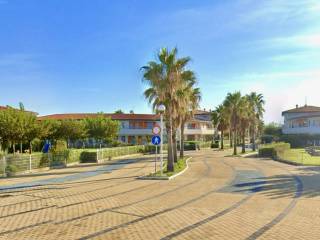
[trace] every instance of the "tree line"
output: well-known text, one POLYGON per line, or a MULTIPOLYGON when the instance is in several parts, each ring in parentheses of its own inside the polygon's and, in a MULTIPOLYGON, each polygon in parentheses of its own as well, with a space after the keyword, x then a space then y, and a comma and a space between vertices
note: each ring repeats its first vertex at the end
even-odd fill
MULTIPOLYGON (((176 132, 179 128, 182 136, 184 136, 184 124, 193 116, 195 111, 198 107, 201 98, 200 89, 196 87, 197 81, 195 73, 186 67, 190 62, 190 57, 177 58, 178 51, 176 47, 170 51, 166 48, 162 48, 157 55, 156 60, 148 62, 148 64, 142 67, 143 75, 143 81, 147 84, 147 88, 144 92, 144 96, 152 106, 154 112, 158 113, 158 108, 160 105, 164 105, 166 109, 164 113, 168 145, 167 162, 167 171, 174 171, 174 163, 178 160, 176 132)), ((184 156, 183 147, 180 150, 180 157, 184 156)), ((184 146, 184 139, 182 137, 181 142, 181 147, 184 146)))
POLYGON ((64 120, 60 121, 56 120, 43 120, 39 121, 34 113, 25 111, 21 108, 17 109, 9 107, 8 108, 0 111, 0 149, 7 152, 10 150, 15 154, 17 145, 20 145, 20 152, 23 152, 23 144, 28 144, 30 153, 32 153, 33 143, 37 140, 43 141, 45 140, 49 140, 54 144, 58 140, 64 140, 68 144, 70 141, 83 140, 91 138, 101 142, 99 143, 106 142, 108 143, 114 140, 117 136, 119 129, 119 122, 103 117, 105 116, 101 113, 95 117, 82 120, 64 120))
POLYGON ((221 149, 225 148, 224 147, 224 137, 226 132, 229 132, 230 145, 233 147, 233 154, 237 156, 237 149, 238 143, 241 143, 242 149, 242 153, 245 153, 245 148, 246 138, 248 135, 254 151, 256 150, 256 143, 257 135, 262 132, 263 128, 263 122, 264 106, 265 102, 262 94, 259 94, 255 92, 242 96, 240 92, 236 92, 234 93, 229 93, 226 97, 222 104, 221 104, 213 111, 212 115, 213 123, 216 129, 221 132, 221 149))

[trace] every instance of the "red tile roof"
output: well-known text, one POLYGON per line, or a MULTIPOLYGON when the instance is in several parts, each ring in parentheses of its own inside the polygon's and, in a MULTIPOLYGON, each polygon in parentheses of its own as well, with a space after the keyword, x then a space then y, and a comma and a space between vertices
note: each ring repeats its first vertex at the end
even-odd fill
POLYGON ((302 107, 298 107, 294 109, 288 110, 283 112, 282 115, 286 113, 309 113, 320 112, 320 107, 312 106, 306 106, 306 105, 302 107))
MULTIPOLYGON (((38 117, 39 120, 79 120, 87 118, 94 118, 98 116, 100 114, 94 113, 69 113, 67 114, 55 114, 43 116, 38 117)), ((109 117, 114 120, 150 120, 154 121, 160 119, 159 115, 151 114, 104 114, 105 117, 109 117)))

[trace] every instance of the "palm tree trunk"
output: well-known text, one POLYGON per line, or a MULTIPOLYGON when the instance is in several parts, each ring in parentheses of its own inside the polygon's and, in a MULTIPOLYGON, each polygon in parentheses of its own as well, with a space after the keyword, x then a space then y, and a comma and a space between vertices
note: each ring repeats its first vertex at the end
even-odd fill
POLYGON ((256 151, 256 145, 255 144, 256 140, 255 137, 256 139, 255 132, 255 127, 254 125, 253 134, 253 142, 252 140, 253 144, 252 142, 253 145, 252 150, 255 151, 256 151))
POLYGON ((181 141, 180 146, 181 144, 180 151, 180 158, 183 158, 184 156, 184 124, 185 126, 184 122, 183 122, 180 127, 181 128, 180 131, 181 137, 181 141))
POLYGON ((172 135, 171 126, 169 126, 168 128, 167 126, 167 130, 168 146, 168 150, 167 157, 168 155, 167 166, 167 171, 169 172, 173 172, 174 170, 174 165, 173 153, 172 151, 173 149, 172 142, 173 144, 172 139, 172 135))
POLYGON ((245 153, 245 132, 243 132, 242 137, 242 153, 245 153))
POLYGON ((13 143, 13 154, 15 155, 16 152, 15 143, 13 143))
POLYGON ((30 140, 29 145, 29 154, 32 154, 32 142, 30 140))
POLYGON ((20 142, 20 153, 22 154, 23 153, 23 149, 22 142, 20 142))
POLYGON ((233 141, 234 139, 233 146, 234 150, 233 151, 233 155, 237 155, 237 130, 234 130, 233 135, 233 141))
POLYGON ((173 131, 173 135, 172 133, 173 137, 173 157, 175 164, 178 160, 177 153, 177 144, 176 135, 176 131, 173 131))
POLYGON ((224 132, 222 129, 221 134, 221 148, 223 151, 224 147, 224 132))

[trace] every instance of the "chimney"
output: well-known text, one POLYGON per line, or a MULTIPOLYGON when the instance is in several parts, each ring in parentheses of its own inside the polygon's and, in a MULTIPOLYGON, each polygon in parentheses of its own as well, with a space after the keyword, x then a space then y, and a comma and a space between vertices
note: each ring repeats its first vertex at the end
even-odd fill
POLYGON ((299 105, 298 107, 298 103, 296 106, 296 109, 298 109, 299 105))

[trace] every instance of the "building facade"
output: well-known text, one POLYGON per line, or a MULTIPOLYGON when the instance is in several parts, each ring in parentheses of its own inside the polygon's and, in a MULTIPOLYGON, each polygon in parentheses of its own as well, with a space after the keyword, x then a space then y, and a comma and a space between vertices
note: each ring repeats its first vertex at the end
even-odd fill
MULTIPOLYGON (((147 144, 151 142, 151 138, 153 134, 151 129, 156 125, 160 125, 160 116, 155 114, 104 114, 104 116, 120 122, 120 128, 118 136, 118 140, 124 143, 137 145, 143 144, 147 144)), ((194 118, 189 121, 185 124, 184 139, 186 140, 209 141, 213 140, 214 133, 214 129, 211 120, 211 113, 204 111, 196 111, 194 118)), ((38 117, 39 120, 47 120, 51 119, 58 120, 82 120, 86 118, 95 117, 97 116, 97 114, 85 113, 77 113, 75 114, 56 114, 38 117)), ((180 140, 180 132, 178 130, 177 136, 180 140)), ((165 130, 164 132, 164 141, 166 141, 165 130)))
POLYGON ((297 106, 295 107, 297 108, 282 112, 282 116, 284 117, 284 124, 282 130, 284 134, 308 134, 313 135, 320 134, 320 107, 310 106, 304 105, 306 106, 301 107, 297 106))

